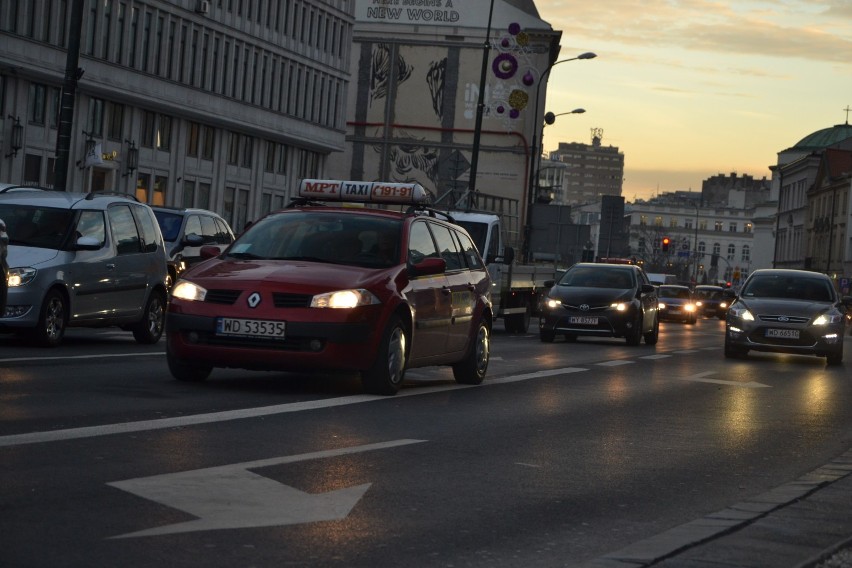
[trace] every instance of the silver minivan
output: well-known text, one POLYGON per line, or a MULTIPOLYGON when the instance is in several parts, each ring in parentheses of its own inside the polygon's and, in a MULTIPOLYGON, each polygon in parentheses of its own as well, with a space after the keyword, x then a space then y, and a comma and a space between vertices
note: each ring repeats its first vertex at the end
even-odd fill
POLYGON ((57 191, 34 192, 12 192, 0 194, 0 216, 6 223, 9 235, 7 263, 9 267, 7 304, 0 320, 0 331, 10 331, 27 335, 40 345, 55 346, 61 343, 66 328, 71 326, 90 327, 118 326, 132 332, 137 343, 155 344, 163 334, 167 291, 166 254, 162 235, 151 209, 130 196, 101 193, 82 194, 57 191))

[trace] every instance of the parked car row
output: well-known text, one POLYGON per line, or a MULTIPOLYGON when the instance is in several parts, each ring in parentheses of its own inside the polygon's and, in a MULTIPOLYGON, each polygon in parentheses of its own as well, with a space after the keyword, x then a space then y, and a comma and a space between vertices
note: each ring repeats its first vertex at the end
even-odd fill
MULTIPOLYGON (((132 332, 138 343, 156 343, 163 334, 169 281, 167 266, 168 255, 185 241, 195 242, 192 226, 185 230, 181 223, 171 250, 166 248, 159 223, 150 206, 137 202, 132 196, 103 193, 78 193, 46 190, 27 186, 7 186, 0 188, 0 214, 6 230, 0 238, 0 251, 5 276, 0 294, 0 330, 27 336, 39 345, 54 346, 60 344, 67 328, 117 326, 132 332)), ((226 224, 219 226, 223 234, 220 244, 233 235, 226 224)), ((208 212, 210 216, 224 223, 217 215, 208 212)))

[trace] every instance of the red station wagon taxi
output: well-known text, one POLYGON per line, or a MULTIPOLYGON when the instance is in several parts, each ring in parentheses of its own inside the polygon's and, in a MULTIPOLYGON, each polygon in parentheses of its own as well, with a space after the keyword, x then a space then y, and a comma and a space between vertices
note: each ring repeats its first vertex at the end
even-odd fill
POLYGON ((187 381, 204 381, 215 367, 289 371, 359 371, 366 392, 390 395, 397 393, 407 368, 450 364, 457 383, 481 384, 489 364, 492 317, 489 275, 468 233, 441 213, 423 207, 429 196, 420 185, 326 180, 302 180, 299 196, 287 209, 269 214, 255 223, 222 253, 215 249, 205 251, 212 257, 184 273, 173 289, 167 316, 167 361, 174 378, 187 381), (409 205, 406 213, 362 206, 368 203, 409 205), (329 201, 361 202, 362 207, 326 206, 329 201))

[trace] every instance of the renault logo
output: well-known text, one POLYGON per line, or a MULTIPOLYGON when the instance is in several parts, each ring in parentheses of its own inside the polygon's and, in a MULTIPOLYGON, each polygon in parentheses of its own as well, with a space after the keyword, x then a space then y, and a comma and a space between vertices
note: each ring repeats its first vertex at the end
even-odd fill
POLYGON ((587 304, 581 304, 578 308, 582 311, 588 311, 590 308, 591 307, 587 304))
POLYGON ((250 308, 255 308, 259 305, 261 301, 261 297, 259 293, 255 292, 248 297, 247 302, 250 308))

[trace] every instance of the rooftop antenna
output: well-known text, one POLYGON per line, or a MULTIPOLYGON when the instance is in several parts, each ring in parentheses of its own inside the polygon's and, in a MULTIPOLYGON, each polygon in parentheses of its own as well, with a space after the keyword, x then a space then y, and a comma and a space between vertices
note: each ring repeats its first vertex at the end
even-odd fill
POLYGON ((844 124, 848 125, 849 123, 849 112, 852 111, 852 107, 851 109, 849 105, 846 105, 848 106, 844 109, 843 109, 846 113, 846 123, 844 124))

